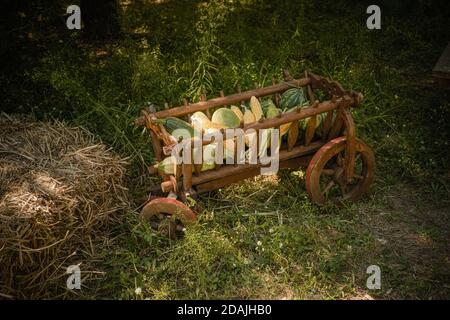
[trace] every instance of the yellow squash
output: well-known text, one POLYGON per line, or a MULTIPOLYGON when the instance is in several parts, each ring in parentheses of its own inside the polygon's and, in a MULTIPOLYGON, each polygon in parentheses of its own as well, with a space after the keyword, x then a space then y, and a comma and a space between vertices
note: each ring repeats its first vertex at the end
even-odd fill
MULTIPOLYGON (((255 116, 252 111, 251 111, 246 107, 244 105, 244 114, 243 116, 244 124, 248 124, 256 121, 255 116)), ((256 133, 252 133, 254 134, 247 134, 245 137, 245 143, 248 147, 250 143, 250 139, 255 139, 256 137, 256 133)))
POLYGON ((262 118, 263 118, 263 113, 259 100, 254 96, 253 95, 250 99, 250 107, 255 117, 255 120, 258 121, 262 118))
POLYGON ((201 126, 204 130, 209 129, 217 129, 219 130, 224 127, 220 125, 212 122, 203 112, 199 111, 198 111, 191 115, 191 123, 194 127, 199 126, 201 126))
POLYGON ((241 110, 236 106, 232 105, 230 108, 236 115, 239 119, 241 121, 243 121, 243 114, 241 110))

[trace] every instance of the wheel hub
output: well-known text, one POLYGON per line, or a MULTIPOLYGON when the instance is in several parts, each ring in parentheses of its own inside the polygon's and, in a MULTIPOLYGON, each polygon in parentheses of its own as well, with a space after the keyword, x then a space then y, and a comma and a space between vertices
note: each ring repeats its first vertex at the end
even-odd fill
POLYGON ((356 138, 355 153, 360 155, 361 162, 359 168, 351 177, 347 177, 345 159, 344 155, 346 148, 346 137, 340 137, 330 141, 325 145, 319 149, 311 160, 306 173, 306 188, 312 200, 321 205, 327 201, 339 202, 343 200, 355 201, 359 199, 368 191, 369 187, 373 180, 375 165, 375 161, 373 151, 359 139, 356 138))
POLYGON ((152 228, 173 239, 177 238, 177 234, 184 232, 187 224, 196 220, 196 214, 191 209, 181 202, 175 199, 169 198, 157 198, 147 203, 141 212, 141 217, 150 222, 152 228))

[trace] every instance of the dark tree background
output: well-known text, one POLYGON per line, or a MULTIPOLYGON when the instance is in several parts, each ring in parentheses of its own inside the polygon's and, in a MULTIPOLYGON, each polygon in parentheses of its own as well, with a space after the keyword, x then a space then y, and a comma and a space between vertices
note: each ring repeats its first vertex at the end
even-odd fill
POLYGON ((116 0, 98 0, 94 1, 90 0, 81 0, 80 3, 81 13, 84 26, 84 33, 87 38, 96 39, 103 39, 115 38, 118 34, 120 29, 118 21, 117 4, 116 0))

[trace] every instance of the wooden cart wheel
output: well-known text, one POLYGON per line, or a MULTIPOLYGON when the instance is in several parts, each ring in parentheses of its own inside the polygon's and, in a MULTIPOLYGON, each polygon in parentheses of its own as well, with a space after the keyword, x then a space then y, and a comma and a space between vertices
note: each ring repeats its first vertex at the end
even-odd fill
POLYGON ((340 137, 332 140, 319 149, 313 157, 307 169, 306 176, 306 187, 310 197, 313 201, 319 204, 325 203, 326 201, 339 202, 343 200, 357 201, 367 192, 374 178, 375 164, 375 159, 373 151, 362 141, 358 139, 355 140, 356 148, 354 173, 348 182, 345 178, 344 171, 346 137, 340 137))
POLYGON ((183 203, 173 198, 156 198, 147 203, 142 210, 140 214, 141 218, 149 222, 154 230, 156 230, 162 234, 167 236, 172 239, 177 239, 183 232, 186 226, 196 220, 196 214, 187 206, 183 203))

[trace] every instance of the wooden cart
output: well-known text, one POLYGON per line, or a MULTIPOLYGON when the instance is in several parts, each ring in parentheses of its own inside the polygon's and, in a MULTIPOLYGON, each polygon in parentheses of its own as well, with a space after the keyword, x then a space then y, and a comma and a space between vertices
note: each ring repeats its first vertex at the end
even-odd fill
MULTIPOLYGON (((294 80, 286 70, 283 82, 273 81, 273 85, 225 96, 222 91, 220 97, 207 100, 204 95, 200 102, 189 104, 186 99, 183 106, 157 111, 149 109, 142 110, 142 115, 136 120, 136 124, 145 126, 150 132, 153 151, 157 161, 161 161, 165 156, 169 155, 174 142, 164 127, 154 120, 169 117, 187 118, 196 111, 204 111, 209 117, 214 109, 244 102, 254 96, 258 98, 269 96, 279 106, 281 94, 292 87, 306 87, 310 105, 282 114, 277 117, 246 124, 241 123, 241 127, 244 131, 251 128, 257 130, 272 128, 280 128, 283 124, 292 123, 287 134, 287 139, 281 143, 279 154, 279 168, 306 168, 306 189, 312 201, 319 204, 329 201, 355 201, 361 198, 368 190, 374 178, 375 160, 372 150, 362 141, 356 137, 355 125, 349 108, 359 106, 363 99, 362 93, 346 90, 338 83, 305 71, 305 77, 294 80), (308 118, 304 134, 299 135, 299 120, 308 118), (322 113, 326 114, 320 129, 316 128, 316 117, 322 113), (321 102, 315 98, 319 93, 328 100, 321 102)), ((159 197, 152 196, 142 209, 141 216, 151 222, 152 226, 174 238, 189 223, 196 220, 196 214, 187 203, 189 198, 195 198, 198 194, 225 187, 233 183, 259 175, 261 164, 251 164, 217 165, 214 170, 202 172, 193 169, 194 164, 182 164, 177 166, 174 175, 167 175, 151 167, 150 172, 162 176, 163 182, 152 189, 154 194, 156 190, 161 195, 170 195, 159 197)), ((211 142, 203 141, 205 145, 211 142)))

